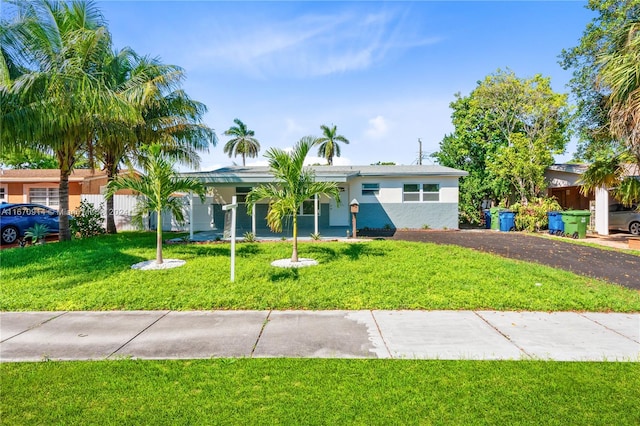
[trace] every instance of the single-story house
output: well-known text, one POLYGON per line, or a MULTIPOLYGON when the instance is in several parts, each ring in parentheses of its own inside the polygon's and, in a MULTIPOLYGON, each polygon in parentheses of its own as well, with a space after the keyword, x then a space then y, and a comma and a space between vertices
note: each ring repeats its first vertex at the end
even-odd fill
POLYGON ((548 183, 547 194, 550 197, 555 197, 558 202, 564 209, 581 210, 587 210, 591 208, 591 203, 595 201, 595 196, 592 192, 586 196, 581 193, 581 188, 580 179, 582 175, 588 168, 588 164, 554 164, 546 169, 545 173, 545 177, 548 183))
MULTIPOLYGON (((59 205, 59 198, 58 191, 60 179, 60 171, 56 169, 0 169, 0 202, 17 203, 33 203, 45 205, 57 209, 59 205)), ((70 210, 77 208, 81 202, 81 194, 100 193, 100 186, 106 184, 106 175, 99 171, 83 169, 73 170, 69 178, 69 202, 70 210)))
MULTIPOLYGON (((59 209, 59 193, 60 171, 56 169, 0 169, 0 202, 15 203, 32 203, 45 205, 55 209, 59 209)), ((107 176, 103 170, 75 169, 69 177, 69 209, 72 213, 79 207, 82 200, 86 200, 98 207, 105 201, 103 195, 107 182, 107 176)), ((114 208, 116 224, 119 229, 135 229, 131 224, 131 216, 137 199, 130 190, 122 190, 117 192, 114 208)))
MULTIPOLYGON (((587 210, 591 210, 591 228, 597 233, 601 235, 609 235, 609 206, 618 202, 609 194, 609 188, 598 188, 594 191, 586 196, 580 192, 581 186, 580 179, 582 175, 588 168, 588 164, 555 164, 547 168, 545 174, 548 184, 548 195, 555 197, 564 209, 587 210)), ((634 166, 630 165, 627 171, 627 176, 636 176, 638 172, 634 166)))
MULTIPOLYGON (((340 203, 323 197, 303 203, 299 213, 298 222, 300 233, 318 232, 322 235, 344 235, 352 228, 350 206, 354 199, 359 203, 359 211, 356 217, 357 228, 411 228, 458 229, 458 179, 468 173, 447 167, 430 165, 409 166, 312 166, 317 180, 336 182, 340 190, 340 203)), ((249 167, 233 166, 206 172, 181 173, 186 177, 196 178, 207 186, 209 194, 204 204, 196 197, 191 198, 188 210, 191 231, 224 231, 227 216, 221 207, 231 203, 234 195, 238 201, 237 231, 241 236, 243 232, 252 232, 257 235, 269 233, 266 221, 269 200, 264 200, 257 204, 252 216, 247 215, 245 200, 249 191, 257 185, 274 182, 274 178, 268 167, 249 167)), ((285 225, 282 233, 287 234, 291 230, 285 225)))

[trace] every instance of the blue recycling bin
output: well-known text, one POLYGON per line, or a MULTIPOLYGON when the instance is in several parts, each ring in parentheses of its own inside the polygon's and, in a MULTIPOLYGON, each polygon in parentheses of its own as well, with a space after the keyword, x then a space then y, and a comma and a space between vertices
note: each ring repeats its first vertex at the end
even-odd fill
POLYGON ((514 230, 515 230, 515 212, 513 212, 508 210, 504 210, 499 212, 499 223, 500 221, 499 227, 500 231, 504 232, 508 232, 514 230))
POLYGON ((562 219, 562 213, 557 211, 551 211, 547 213, 549 225, 548 224, 549 234, 562 235, 564 232, 564 223, 562 219))
POLYGON ((489 209, 485 209, 483 210, 485 225, 485 229, 491 229, 491 212, 489 209))

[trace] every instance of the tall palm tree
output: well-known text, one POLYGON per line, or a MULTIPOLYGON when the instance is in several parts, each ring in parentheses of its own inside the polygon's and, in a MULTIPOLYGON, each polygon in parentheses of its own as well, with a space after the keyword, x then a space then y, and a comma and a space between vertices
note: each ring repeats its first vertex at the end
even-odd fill
POLYGON ((341 151, 338 142, 349 144, 349 140, 341 135, 337 135, 337 126, 329 127, 325 125, 321 125, 321 128, 323 135, 316 140, 316 145, 319 145, 318 152, 318 156, 325 158, 330 166, 332 165, 334 156, 340 157, 341 151))
POLYGON ((640 69, 638 65, 640 61, 640 21, 630 23, 623 27, 616 37, 615 42, 615 47, 612 51, 602 55, 598 59, 601 66, 599 77, 599 84, 611 90, 607 100, 611 109, 609 114, 611 133, 625 141, 631 152, 640 164, 640 69))
MULTIPOLYGON (((191 99, 179 88, 185 76, 184 71, 176 66, 162 64, 158 59, 138 56, 133 50, 127 48, 118 52, 114 52, 105 59, 103 76, 107 85, 139 111, 142 121, 135 126, 128 126, 122 122, 104 122, 97 132, 96 156, 103 163, 109 182, 116 177, 122 164, 133 165, 139 157, 141 147, 154 143, 161 144, 166 152, 171 154, 179 161, 194 168, 199 166, 199 152, 207 151, 209 144, 215 145, 216 139, 215 132, 201 122, 206 109, 205 105, 191 99)), ((113 212, 113 197, 107 197, 107 233, 115 233, 116 229, 113 212)))
POLYGON ((260 149, 260 145, 258 141, 255 137, 255 133, 253 130, 249 130, 245 124, 239 118, 234 119, 235 126, 231 126, 224 134, 228 136, 232 136, 234 137, 225 144, 224 151, 230 157, 240 155, 242 156, 243 167, 246 165, 246 157, 256 158, 260 149))
POLYGON ((339 189, 335 182, 315 182, 315 175, 312 169, 304 167, 304 161, 309 151, 316 141, 314 137, 308 136, 302 138, 290 153, 280 149, 274 148, 269 149, 265 155, 269 160, 269 166, 277 183, 260 185, 252 189, 247 196, 246 201, 248 214, 251 214, 256 203, 263 199, 269 199, 269 206, 267 216, 267 224, 273 232, 282 232, 282 221, 288 216, 292 216, 293 236, 293 247, 291 261, 298 262, 297 221, 297 216, 303 202, 316 196, 324 195, 334 198, 339 204, 339 189))
POLYGON ((640 201, 640 182, 636 176, 640 174, 640 66, 640 22, 636 21, 627 24, 617 33, 614 42, 614 49, 598 57, 598 62, 601 66, 598 78, 598 85, 610 91, 607 100, 609 108, 609 125, 611 134, 621 142, 623 148, 613 157, 594 162, 589 168, 582 178, 587 187, 607 186, 615 188, 612 192, 615 198, 628 205, 640 201))
POLYGON ((111 40, 104 18, 94 2, 75 0, 67 3, 50 0, 12 1, 17 11, 15 20, 3 27, 2 36, 3 71, 0 94, 3 107, 0 134, 3 141, 14 141, 9 149, 31 148, 55 154, 60 172, 59 197, 60 223, 60 240, 69 240, 71 236, 67 214, 69 207, 68 180, 81 150, 89 149, 94 140, 97 118, 134 124, 140 119, 137 111, 106 87, 97 75, 101 60, 111 47, 111 40))
POLYGON ((117 191, 123 189, 130 189, 144 196, 143 200, 139 202, 134 215, 134 220, 141 225, 144 216, 155 211, 157 223, 156 264, 163 264, 162 247, 162 211, 168 209, 178 223, 184 223, 183 203, 180 197, 174 196, 178 192, 192 192, 198 194, 203 204, 205 200, 205 189, 199 180, 180 177, 173 167, 173 162, 168 154, 163 151, 163 147, 157 143, 146 148, 147 157, 142 161, 144 172, 140 177, 130 176, 119 176, 108 184, 107 194, 111 196, 117 191))

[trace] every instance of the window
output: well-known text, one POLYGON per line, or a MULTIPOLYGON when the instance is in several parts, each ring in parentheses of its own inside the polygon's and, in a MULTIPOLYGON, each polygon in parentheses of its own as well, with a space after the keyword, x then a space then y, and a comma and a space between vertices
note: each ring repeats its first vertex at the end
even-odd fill
MULTIPOLYGON (((313 198, 309 200, 307 200, 303 201, 302 205, 300 208, 299 215, 306 216, 313 216, 315 211, 314 202, 313 198)), ((320 208, 318 208, 318 216, 320 216, 320 208)))
POLYGON ((439 201, 439 184, 423 184, 423 190, 422 197, 423 195, 422 201, 439 201))
POLYGON ((403 184, 403 202, 416 202, 420 201, 420 184, 403 184))
POLYGON ((239 203, 245 203, 247 194, 252 190, 252 187, 236 187, 236 191, 237 201, 239 203))
POLYGON ((377 183, 363 183, 362 186, 362 192, 361 192, 363 196, 374 196, 379 194, 379 184, 377 183))
POLYGON ((439 201, 439 184, 403 184, 403 202, 435 202, 439 201))
POLYGON ((0 202, 6 202, 7 200, 7 194, 6 189, 3 185, 1 188, 0 186, 0 202))
POLYGON ((29 203, 48 205, 47 206, 57 207, 59 204, 59 197, 58 188, 29 188, 29 203))

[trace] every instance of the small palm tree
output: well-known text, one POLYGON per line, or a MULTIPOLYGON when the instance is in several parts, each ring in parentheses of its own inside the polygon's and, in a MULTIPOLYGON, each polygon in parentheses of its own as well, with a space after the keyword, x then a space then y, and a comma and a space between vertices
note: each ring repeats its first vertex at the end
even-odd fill
POLYGON ((228 136, 235 136, 227 142, 224 148, 224 152, 228 154, 229 157, 241 155, 242 157, 243 166, 246 166, 246 157, 256 158, 260 149, 260 145, 258 141, 255 137, 255 133, 253 130, 249 130, 245 124, 240 119, 236 118, 233 122, 237 125, 229 128, 224 134, 228 136))
POLYGON ((318 156, 325 158, 330 166, 332 165, 334 156, 340 157, 341 153, 338 141, 349 145, 349 140, 341 135, 337 135, 337 126, 328 127, 328 126, 322 124, 321 129, 324 135, 316 140, 316 145, 319 145, 318 156))
POLYGON ((251 214, 256 203, 264 199, 269 199, 269 206, 267 216, 267 224, 273 232, 282 232, 282 221, 288 216, 292 216, 293 234, 293 247, 291 261, 298 262, 297 225, 297 215, 304 201, 317 196, 323 195, 333 197, 339 204, 339 190, 335 182, 315 182, 315 175, 312 169, 304 168, 304 161, 309 151, 316 141, 313 137, 308 136, 301 139, 296 145, 291 153, 272 147, 265 155, 269 160, 269 165, 277 183, 260 185, 254 188, 247 196, 246 202, 248 213, 251 214))
POLYGON ((175 196, 175 192, 192 192, 198 194, 204 204, 205 198, 205 189, 201 183, 194 179, 180 177, 173 167, 173 163, 167 153, 163 152, 161 145, 155 144, 147 147, 147 155, 142 162, 145 173, 139 177, 129 176, 119 176, 108 184, 107 194, 112 195, 117 191, 123 189, 130 189, 139 193, 145 197, 139 202, 133 219, 141 225, 144 216, 155 211, 157 222, 157 235, 156 264, 163 264, 162 249, 162 211, 167 208, 179 224, 184 222, 183 205, 181 199, 175 196))

